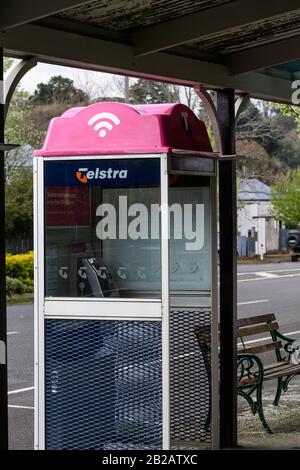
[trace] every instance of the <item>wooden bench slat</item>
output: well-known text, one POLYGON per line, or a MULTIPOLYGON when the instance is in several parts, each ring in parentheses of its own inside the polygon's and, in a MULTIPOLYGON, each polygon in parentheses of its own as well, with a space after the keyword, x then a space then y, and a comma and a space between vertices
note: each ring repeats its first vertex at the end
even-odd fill
MULTIPOLYGON (((282 361, 280 362, 274 363, 270 365, 264 366, 264 373, 266 373, 270 374, 275 371, 279 371, 277 370, 280 369, 286 368, 287 364, 290 364, 284 361, 282 361)), ((256 369, 254 369, 253 373, 255 374, 259 371, 256 369)))
POLYGON ((282 368, 279 370, 278 371, 274 369, 272 372, 264 374, 264 380, 269 380, 280 377, 284 377, 295 374, 299 374, 300 372, 300 364, 298 365, 291 365, 291 367, 282 368))
POLYGON ((246 326, 249 325, 261 323, 274 321, 275 319, 275 314, 273 313, 270 314, 258 315, 246 318, 240 319, 237 320, 237 326, 240 327, 246 326))
POLYGON ((277 322, 273 322, 271 323, 267 323, 259 325, 246 327, 240 328, 238 328, 237 332, 237 336, 239 337, 243 337, 258 334, 260 333, 273 331, 279 329, 278 323, 277 322))
POLYGON ((246 347, 243 349, 239 349, 238 352, 247 353, 257 354, 267 352, 273 350, 282 348, 282 344, 281 341, 273 341, 275 342, 267 343, 257 346, 246 347))
POLYGON ((246 385, 251 385, 256 383, 258 381, 254 378, 244 378, 240 380, 238 380, 237 385, 238 383, 238 387, 242 387, 246 385))
MULTIPOLYGON (((266 376, 270 376, 275 373, 288 373, 289 371, 290 370, 299 366, 296 366, 290 363, 283 361, 276 364, 273 364, 272 367, 268 366, 265 366, 264 369, 264 375, 266 376)), ((254 371, 255 374, 258 371, 254 371)))
POLYGON ((274 367, 270 367, 266 366, 265 369, 266 373, 271 373, 276 369, 281 370, 286 369, 286 370, 300 366, 300 364, 295 365, 290 362, 282 361, 277 363, 277 368, 274 364, 274 367))
MULTIPOLYGON (((269 372, 271 373, 266 373, 266 369, 265 371, 263 380, 272 380, 276 378, 283 377, 287 377, 285 376, 296 374, 300 374, 300 364, 298 365, 291 365, 288 363, 284 363, 285 367, 280 366, 279 370, 273 369, 274 370, 269 372)), ((238 381, 238 387, 242 387, 246 385, 251 385, 256 383, 256 379, 252 377, 250 378, 246 377, 238 381)), ((279 363, 277 364, 281 364, 283 363, 279 363)))
POLYGON ((267 365, 264 368, 265 371, 270 370, 276 368, 280 367, 278 366, 283 366, 287 364, 287 362, 285 361, 280 361, 282 362, 278 362, 267 365))

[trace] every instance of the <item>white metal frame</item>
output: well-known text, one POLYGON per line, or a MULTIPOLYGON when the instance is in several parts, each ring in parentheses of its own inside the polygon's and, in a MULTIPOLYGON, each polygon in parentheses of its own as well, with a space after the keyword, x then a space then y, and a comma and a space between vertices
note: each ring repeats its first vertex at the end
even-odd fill
POLYGON ((215 176, 210 178, 211 208, 211 248, 212 266, 211 273, 212 277, 211 282, 211 379, 212 383, 211 390, 212 414, 212 449, 219 449, 219 335, 218 294, 218 266, 217 243, 217 177, 215 176))
MULTIPOLYGON (((168 181, 166 161, 166 154, 148 154, 142 155, 73 156, 59 157, 38 157, 34 159, 34 211, 35 215, 34 232, 34 246, 35 258, 34 262, 35 276, 35 342, 34 346, 35 352, 35 449, 45 450, 45 386, 44 365, 45 361, 44 344, 44 319, 110 319, 143 321, 148 320, 162 320, 162 309, 166 313, 162 322, 163 352, 164 361, 168 360, 168 334, 166 335, 164 329, 168 332, 169 290, 165 290, 163 299, 142 299, 136 298, 116 299, 98 298, 90 299, 45 297, 44 286, 44 270, 45 266, 44 257, 45 250, 44 237, 44 161, 99 160, 149 158, 158 158, 161 162, 161 174, 164 178, 164 184, 160 187, 166 186, 164 193, 167 197, 168 191, 168 181), (101 311, 99 311, 99 303, 101 303, 101 311)), ((169 411, 169 383, 168 378, 163 377, 163 413, 167 416, 166 425, 163 425, 163 449, 169 449, 169 411)), ((168 267, 168 239, 161 245, 161 264, 168 267)), ((168 212, 165 218, 162 214, 162 228, 168 234, 168 212)), ((162 281, 162 291, 167 285, 162 281)), ((163 197, 161 189, 161 203, 163 197)))
POLYGON ((169 277, 169 223, 168 200, 169 185, 168 170, 168 156, 164 153, 161 158, 161 253, 162 261, 161 265, 162 299, 162 427, 163 435, 162 450, 170 450, 170 347, 169 343, 170 331, 169 322, 170 310, 169 277))
MULTIPOLYGON (((218 266, 217 241, 217 168, 214 175, 206 174, 209 178, 210 184, 210 227, 211 249, 211 289, 207 291, 201 291, 200 294, 193 291, 176 292, 176 295, 172 295, 172 291, 170 291, 170 304, 171 308, 207 308, 211 310, 211 393, 212 415, 211 425, 212 433, 212 449, 219 449, 219 358, 219 336, 218 327, 219 323, 218 306, 218 266)), ((204 176, 199 172, 195 172, 196 176, 204 176)), ((178 174, 190 174, 183 171, 178 174)), ((189 442, 189 445, 193 443, 189 442)))
POLYGON ((80 319, 85 319, 88 317, 91 319, 110 319, 121 320, 125 319, 152 320, 157 320, 161 319, 161 300, 147 301, 144 299, 134 301, 130 299, 120 299, 96 298, 92 299, 70 298, 46 298, 44 308, 45 318, 52 318, 54 317, 59 318, 80 319), (99 303, 101 303, 101 311, 99 311, 99 303))
MULTIPOLYGON (((119 320, 131 318, 143 320, 147 320, 152 319, 156 320, 160 319, 162 315, 161 311, 162 305, 161 299, 138 298, 115 299, 99 298, 88 299, 53 297, 45 297, 44 308, 46 318, 50 317, 76 319, 80 318, 85 319, 89 318, 93 319, 106 319, 114 317, 119 320), (143 303, 143 309, 138 310, 138 303, 143 303), (101 301, 101 311, 97 311, 97 306, 101 301), (118 309, 122 304, 123 314, 118 309), (58 310, 54 314, 54 309, 58 310), (151 315, 151 306, 153 311, 151 315), (124 305, 126 307, 124 312, 124 305)), ((81 161, 86 160, 112 160, 144 158, 150 159, 155 158, 160 159, 161 154, 139 154, 137 155, 123 154, 115 155, 68 156, 43 157, 43 161, 72 161, 77 160, 81 161)))
POLYGON ((45 448, 45 406, 44 393, 45 387, 44 383, 45 379, 44 374, 44 232, 43 215, 44 211, 43 158, 34 158, 34 212, 35 216, 34 225, 34 361, 35 367, 34 371, 35 387, 34 426, 35 430, 34 435, 34 448, 41 450, 45 448))
MULTIPOLYGON (((170 364, 169 325, 170 303, 169 268, 169 225, 168 202, 169 185, 168 176, 168 154, 147 154, 143 155, 72 156, 62 157, 39 157, 34 159, 34 210, 35 214, 34 233, 34 249, 35 257, 34 261, 35 279, 35 368, 35 449, 45 449, 45 403, 44 350, 44 319, 88 319, 149 320, 162 320, 162 398, 163 438, 162 447, 164 451, 170 449, 170 364), (44 238, 44 161, 75 160, 130 159, 132 158, 160 158, 161 188, 161 299, 106 299, 99 298, 90 299, 45 297, 44 286, 44 255, 45 251, 44 238), (97 309, 101 302, 101 312, 97 309)), ((218 303, 217 292, 217 255, 216 198, 215 177, 210 176, 211 203, 212 271, 212 288, 211 293, 205 293, 206 304, 210 303, 212 311, 212 413, 213 447, 218 448, 218 331, 217 307, 218 303)))

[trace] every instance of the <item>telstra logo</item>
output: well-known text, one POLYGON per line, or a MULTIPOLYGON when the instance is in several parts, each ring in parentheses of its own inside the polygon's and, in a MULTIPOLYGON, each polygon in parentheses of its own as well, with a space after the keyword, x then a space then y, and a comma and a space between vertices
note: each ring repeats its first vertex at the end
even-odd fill
POLYGON ((90 170, 87 168, 79 168, 75 175, 78 181, 85 184, 90 180, 117 179, 127 179, 128 174, 128 170, 123 169, 119 170, 111 169, 113 168, 108 168, 107 170, 103 170, 97 167, 95 170, 90 170))

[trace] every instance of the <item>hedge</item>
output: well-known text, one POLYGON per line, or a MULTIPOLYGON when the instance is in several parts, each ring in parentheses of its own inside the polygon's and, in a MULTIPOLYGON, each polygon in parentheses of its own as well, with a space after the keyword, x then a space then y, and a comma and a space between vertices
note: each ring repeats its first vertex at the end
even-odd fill
POLYGON ((24 284, 28 286, 33 286, 33 273, 34 269, 33 268, 34 264, 33 257, 33 251, 23 254, 15 254, 17 255, 7 254, 6 257, 6 275, 11 278, 20 280, 24 284))
POLYGON ((14 294, 20 294, 29 293, 33 291, 33 288, 25 284, 21 281, 18 279, 11 278, 8 276, 6 276, 6 292, 7 296, 11 297, 14 294))

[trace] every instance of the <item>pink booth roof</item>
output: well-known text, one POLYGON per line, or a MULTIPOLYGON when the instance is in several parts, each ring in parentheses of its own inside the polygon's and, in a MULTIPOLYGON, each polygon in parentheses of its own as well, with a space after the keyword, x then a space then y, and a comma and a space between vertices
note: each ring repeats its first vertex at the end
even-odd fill
POLYGON ((101 102, 85 107, 71 108, 59 117, 52 119, 49 125, 43 148, 34 152, 34 156, 61 156, 98 155, 156 153, 177 152, 188 153, 210 157, 216 157, 220 154, 213 153, 205 125, 188 107, 182 104, 162 104, 134 106, 117 102, 101 102))

